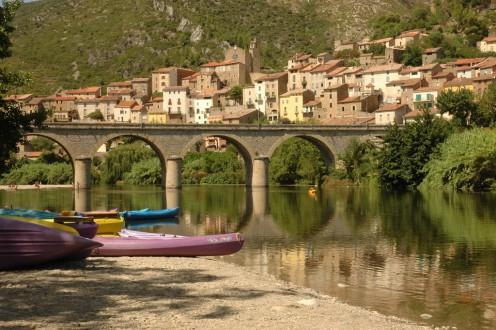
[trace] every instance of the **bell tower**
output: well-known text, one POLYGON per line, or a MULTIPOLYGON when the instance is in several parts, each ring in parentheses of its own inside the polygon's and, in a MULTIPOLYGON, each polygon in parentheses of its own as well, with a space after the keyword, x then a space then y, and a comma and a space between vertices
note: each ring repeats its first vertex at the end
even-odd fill
POLYGON ((261 68, 261 65, 260 44, 257 38, 255 36, 251 41, 249 51, 251 59, 251 68, 249 68, 250 72, 260 72, 261 68))

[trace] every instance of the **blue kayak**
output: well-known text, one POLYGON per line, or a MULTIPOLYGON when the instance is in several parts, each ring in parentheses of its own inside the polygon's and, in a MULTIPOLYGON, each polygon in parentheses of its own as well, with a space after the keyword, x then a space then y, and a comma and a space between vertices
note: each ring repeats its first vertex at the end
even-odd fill
POLYGON ((33 210, 25 209, 0 209, 0 216, 11 216, 27 218, 36 219, 54 219, 54 218, 59 216, 59 214, 57 213, 46 211, 33 210))
POLYGON ((122 217, 126 220, 149 220, 164 219, 177 217, 179 214, 180 208, 169 208, 171 209, 154 210, 146 209, 140 210, 126 211, 121 213, 122 217))
POLYGON ((180 223, 178 218, 168 218, 166 219, 158 219, 134 221, 130 221, 126 224, 126 228, 128 229, 139 230, 152 227, 163 226, 176 226, 180 223))

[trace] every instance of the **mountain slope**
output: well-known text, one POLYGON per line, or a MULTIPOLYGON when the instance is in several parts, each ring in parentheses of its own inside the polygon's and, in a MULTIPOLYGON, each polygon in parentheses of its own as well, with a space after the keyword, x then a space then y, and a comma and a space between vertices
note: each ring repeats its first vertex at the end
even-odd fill
POLYGON ((281 69, 285 64, 288 56, 297 51, 319 52, 332 49, 332 40, 341 29, 361 35, 371 13, 377 12, 406 10, 407 4, 400 0, 345 1, 317 0, 292 1, 284 0, 182 0, 178 1, 150 0, 43 0, 26 4, 19 10, 15 23, 17 30, 13 36, 13 56, 5 62, 9 67, 31 72, 33 76, 33 84, 25 89, 38 93, 48 94, 60 87, 76 87, 91 84, 102 84, 135 76, 148 76, 151 70, 160 66, 172 65, 196 67, 209 60, 222 58, 223 48, 228 43, 246 45, 252 36, 257 36, 262 42, 263 64, 265 68, 281 69))

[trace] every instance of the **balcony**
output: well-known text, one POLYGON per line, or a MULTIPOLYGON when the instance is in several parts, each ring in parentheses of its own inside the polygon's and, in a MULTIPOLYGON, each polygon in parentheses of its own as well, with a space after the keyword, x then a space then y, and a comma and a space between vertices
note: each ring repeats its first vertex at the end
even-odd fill
POLYGON ((277 98, 275 97, 277 96, 267 96, 266 99, 267 102, 275 102, 277 98))
POLYGON ((304 112, 303 114, 303 118, 313 118, 313 112, 304 112))

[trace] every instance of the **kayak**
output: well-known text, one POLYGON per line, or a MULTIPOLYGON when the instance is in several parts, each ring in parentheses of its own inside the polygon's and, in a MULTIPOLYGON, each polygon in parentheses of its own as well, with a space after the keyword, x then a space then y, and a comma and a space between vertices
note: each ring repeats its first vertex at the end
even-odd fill
POLYGON ((213 256, 228 255, 238 252, 242 248, 244 240, 241 234, 237 233, 217 235, 195 236, 191 237, 138 232, 127 230, 123 230, 119 233, 120 237, 96 237, 95 240, 103 245, 93 250, 92 255, 95 256, 116 257, 125 256, 157 256, 180 257, 213 256))
POLYGON ((96 211, 82 212, 78 212, 78 214, 83 216, 95 218, 93 219, 108 219, 115 218, 120 219, 120 215, 118 211, 119 210, 111 210, 109 211, 96 211))
MULTIPOLYGON (((87 256, 93 248, 101 246, 101 243, 61 230, 50 228, 40 223, 35 223, 31 222, 5 218, 0 218, 0 270, 14 269, 33 266, 52 261, 76 257, 87 256)), ((50 226, 59 224, 48 224, 50 226)))
POLYGON ((169 218, 167 219, 147 220, 143 220, 134 222, 130 222, 126 224, 126 228, 133 229, 147 228, 159 226, 172 225, 178 225, 179 223, 179 219, 177 218, 169 218))
POLYGON ((58 214, 53 212, 47 211, 32 210, 24 209, 0 209, 0 216, 11 216, 27 218, 38 219, 52 219, 59 215, 58 214))
POLYGON ((98 223, 97 235, 117 235, 120 230, 124 228, 124 220, 123 220, 119 218, 99 218, 94 220, 97 225, 98 223))
POLYGON ((179 214, 180 208, 168 208, 170 209, 155 210, 145 209, 141 210, 127 211, 123 212, 122 215, 125 220, 144 220, 163 219, 177 217, 179 214))

